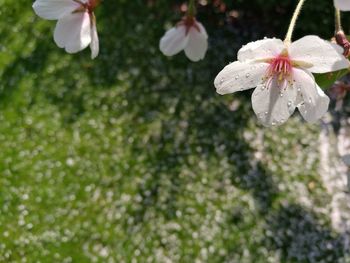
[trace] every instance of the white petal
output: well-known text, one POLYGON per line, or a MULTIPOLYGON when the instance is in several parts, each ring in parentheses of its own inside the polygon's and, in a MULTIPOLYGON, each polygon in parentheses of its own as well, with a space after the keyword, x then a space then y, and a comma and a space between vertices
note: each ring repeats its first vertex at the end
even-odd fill
POLYGON ((189 38, 187 45, 185 48, 185 53, 186 55, 190 60, 195 62, 200 60, 204 58, 207 50, 208 48, 208 36, 205 29, 200 22, 196 22, 197 25, 200 30, 199 32, 198 29, 194 27, 191 28, 188 34, 189 38))
POLYGON ((307 68, 310 72, 317 73, 323 73, 335 71, 346 68, 350 67, 349 61, 342 55, 343 51, 341 47, 335 44, 329 42, 322 39, 317 36, 313 36, 309 35, 311 36, 306 36, 297 41, 292 43, 290 47, 289 54, 292 60, 306 62, 314 66, 307 68))
POLYGON ((280 125, 287 121, 287 120, 293 113, 295 111, 297 95, 297 90, 291 85, 287 85, 286 81, 284 86, 279 82, 277 78, 273 78, 269 83, 269 85, 264 84, 260 84, 254 91, 252 95, 252 105, 253 109, 257 116, 260 122, 265 126, 269 126, 280 125))
POLYGON ((293 77, 295 81, 298 92, 298 97, 297 106, 301 114, 306 121, 312 123, 316 122, 319 119, 327 112, 329 104, 330 99, 320 88, 316 83, 312 75, 304 70, 298 69, 293 69, 293 77))
POLYGON ((253 42, 251 42, 241 48, 238 52, 238 60, 242 62, 249 61, 247 60, 261 59, 274 57, 280 54, 285 47, 283 41, 279 39, 271 39, 265 38, 267 39, 260 40, 253 42))
POLYGON ((265 75, 269 64, 265 63, 243 63, 238 61, 228 65, 219 73, 215 79, 214 84, 216 88, 217 93, 222 95, 235 92, 244 90, 255 87, 262 82, 262 79, 265 75))
POLYGON ((348 0, 334 0, 334 5, 339 9, 343 11, 350 11, 350 1, 348 0))
POLYGON ((96 26, 96 22, 95 15, 93 14, 91 14, 91 41, 90 45, 91 53, 91 58, 93 59, 97 57, 99 53, 99 40, 96 26))
POLYGON ((160 43, 160 49, 163 54, 167 56, 172 56, 178 53, 184 49, 187 44, 189 39, 188 34, 186 34, 186 28, 183 26, 177 26, 167 31, 165 35, 161 38, 160 43))
POLYGON ((56 43, 59 47, 64 48, 69 53, 75 53, 80 51, 87 47, 91 42, 91 30, 90 17, 88 12, 79 12, 71 14, 64 17, 58 21, 55 30, 54 35, 54 39, 56 43))
POLYGON ((36 14, 41 17, 45 19, 52 20, 56 20, 61 18, 73 12, 79 8, 80 4, 72 0, 36 0, 33 5, 33 8, 36 14))

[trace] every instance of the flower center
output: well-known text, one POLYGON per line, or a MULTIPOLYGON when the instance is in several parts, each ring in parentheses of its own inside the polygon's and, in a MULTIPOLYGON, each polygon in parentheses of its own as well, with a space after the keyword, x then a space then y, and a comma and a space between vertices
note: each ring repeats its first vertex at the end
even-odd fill
POLYGON ((281 54, 274 58, 269 61, 270 64, 268 73, 271 77, 273 75, 277 77, 279 82, 280 81, 290 78, 292 71, 292 62, 289 57, 288 54, 286 54, 282 52, 281 54))
POLYGON ((188 16, 183 17, 181 21, 176 25, 179 26, 185 26, 186 28, 186 35, 187 35, 192 27, 193 27, 200 32, 200 29, 195 18, 195 17, 187 15, 188 16))
POLYGON ((93 12, 94 9, 100 4, 100 0, 89 0, 87 4, 87 9, 88 7, 89 12, 93 12))
POLYGON ((292 61, 289 56, 287 50, 283 50, 278 56, 264 60, 262 61, 269 64, 269 66, 265 75, 262 80, 264 84, 262 88, 268 87, 277 86, 281 91, 286 89, 288 87, 293 85, 293 67, 297 65, 296 61, 292 61))
POLYGON ((77 9, 76 12, 83 12, 88 11, 90 14, 93 13, 94 9, 100 4, 100 0, 88 0, 86 3, 81 0, 72 0, 80 4, 80 8, 77 9))

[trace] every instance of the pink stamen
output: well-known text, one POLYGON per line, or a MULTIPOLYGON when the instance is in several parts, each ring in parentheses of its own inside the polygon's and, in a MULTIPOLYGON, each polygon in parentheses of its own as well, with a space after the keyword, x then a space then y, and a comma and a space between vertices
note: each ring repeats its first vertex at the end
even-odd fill
POLYGON ((292 63, 288 55, 282 54, 281 54, 276 57, 270 60, 269 75, 278 75, 283 77, 284 80, 286 76, 287 77, 290 76, 292 71, 292 63))
POLYGON ((292 76, 293 67, 292 62, 288 55, 286 51, 283 51, 282 53, 275 57, 271 59, 267 60, 267 61, 270 65, 268 68, 267 72, 263 80, 265 82, 265 86, 268 88, 274 85, 276 85, 282 90, 286 89, 288 86, 292 85, 293 81, 292 76))
POLYGON ((267 61, 270 65, 265 76, 266 86, 269 87, 272 85, 272 82, 275 82, 278 87, 282 90, 287 88, 288 86, 292 84, 292 73, 293 69, 292 62, 287 53, 287 52, 283 51, 281 54, 267 61))

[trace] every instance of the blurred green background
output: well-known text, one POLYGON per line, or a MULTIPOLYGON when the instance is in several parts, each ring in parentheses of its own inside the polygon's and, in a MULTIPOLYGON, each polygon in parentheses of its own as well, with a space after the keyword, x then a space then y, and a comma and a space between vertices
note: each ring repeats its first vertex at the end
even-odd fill
MULTIPOLYGON (((52 37, 55 23, 36 17, 28 0, 0 0, 0 262, 244 262, 350 262, 347 235, 332 228, 329 205, 332 200, 320 176, 319 140, 322 124, 308 125, 296 114, 283 126, 266 129, 259 125, 251 108, 250 91, 224 96, 217 95, 212 83, 217 73, 228 63, 235 60, 238 49, 244 44, 265 37, 284 38, 296 1, 276 0, 199 1, 198 18, 205 26, 210 37, 210 46, 205 60, 192 64, 182 53, 172 58, 164 57, 157 47, 163 33, 183 16, 179 9, 183 1, 155 0, 104 0, 96 12, 101 52, 96 60, 91 61, 89 49, 75 55, 69 55, 55 45, 52 37)), ((308 34, 317 34, 329 40, 333 34, 333 1, 307 1, 295 32, 295 39, 308 34)), ((350 13, 344 20, 350 29, 350 13)))

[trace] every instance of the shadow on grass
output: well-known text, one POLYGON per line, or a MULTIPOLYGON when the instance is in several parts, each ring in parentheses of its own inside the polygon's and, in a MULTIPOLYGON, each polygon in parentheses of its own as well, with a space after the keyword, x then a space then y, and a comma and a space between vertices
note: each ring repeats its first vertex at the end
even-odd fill
POLYGON ((268 236, 265 241, 268 246, 279 251, 284 262, 340 262, 349 253, 348 248, 344 248, 344 236, 336 234, 326 225, 319 223, 319 220, 315 214, 296 204, 285 204, 278 207, 279 208, 269 214, 266 221, 268 236))

